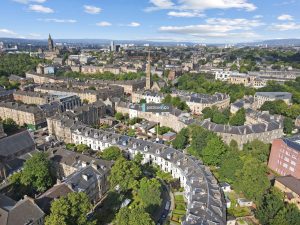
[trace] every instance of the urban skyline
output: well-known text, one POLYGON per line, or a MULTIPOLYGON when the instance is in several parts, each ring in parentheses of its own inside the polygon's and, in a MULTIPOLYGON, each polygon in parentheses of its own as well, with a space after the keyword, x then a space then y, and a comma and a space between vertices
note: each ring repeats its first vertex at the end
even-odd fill
POLYGON ((49 32, 55 34, 58 39, 82 39, 86 38, 91 39, 137 40, 158 41, 182 41, 212 43, 240 42, 271 39, 292 38, 300 37, 300 22, 296 11, 300 3, 293 0, 289 1, 281 0, 271 1, 243 0, 236 0, 232 1, 222 0, 212 3, 205 0, 183 0, 179 1, 163 0, 151 0, 133 1, 116 0, 112 2, 107 0, 99 1, 94 0, 84 1, 80 0, 70 3, 65 1, 51 0, 4 0, 0 12, 5 20, 0 20, 0 37, 7 37, 37 39, 46 39, 49 32))

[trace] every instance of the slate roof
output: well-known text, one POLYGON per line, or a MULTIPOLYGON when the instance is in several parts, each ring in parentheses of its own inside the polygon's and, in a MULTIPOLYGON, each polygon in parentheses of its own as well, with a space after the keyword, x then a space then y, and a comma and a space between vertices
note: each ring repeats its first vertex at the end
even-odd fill
POLYGON ((298 135, 288 138, 284 138, 282 139, 288 147, 289 147, 295 150, 300 152, 300 135, 298 135))
POLYGON ((300 196, 300 179, 298 179, 290 175, 286 176, 276 177, 275 179, 282 184, 287 187, 295 193, 300 196))
POLYGON ((18 154, 18 152, 20 152, 24 150, 33 150, 35 145, 34 141, 29 131, 24 131, 7 137, 5 138, 0 139, 0 157, 8 157, 12 155, 18 154))
POLYGON ((8 218, 6 225, 22 225, 26 224, 31 221, 35 221, 40 218, 44 217, 44 213, 34 202, 34 201, 26 197, 23 199, 17 202, 13 208, 9 211, 8 218))
POLYGON ((36 202, 39 207, 47 214, 49 214, 50 213, 51 203, 54 200, 58 199, 58 198, 67 196, 67 194, 73 192, 73 191, 67 184, 63 183, 61 184, 56 185, 49 189, 44 193, 36 199, 36 202))

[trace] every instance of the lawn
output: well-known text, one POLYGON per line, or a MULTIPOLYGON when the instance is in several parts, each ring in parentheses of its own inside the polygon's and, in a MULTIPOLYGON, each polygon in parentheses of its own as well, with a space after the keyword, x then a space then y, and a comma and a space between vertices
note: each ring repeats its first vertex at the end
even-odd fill
POLYGON ((175 200, 175 208, 172 212, 171 220, 171 224, 180 224, 181 222, 182 217, 186 214, 186 203, 185 203, 183 195, 176 195, 174 196, 175 200))

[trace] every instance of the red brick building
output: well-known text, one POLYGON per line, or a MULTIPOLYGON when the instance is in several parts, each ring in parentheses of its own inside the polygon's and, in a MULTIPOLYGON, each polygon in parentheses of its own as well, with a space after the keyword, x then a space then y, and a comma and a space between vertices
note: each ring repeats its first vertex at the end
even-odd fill
POLYGON ((268 167, 277 173, 283 176, 290 175, 294 176, 298 179, 300 179, 300 136, 296 136, 289 138, 275 139, 272 144, 272 147, 268 164, 268 167))

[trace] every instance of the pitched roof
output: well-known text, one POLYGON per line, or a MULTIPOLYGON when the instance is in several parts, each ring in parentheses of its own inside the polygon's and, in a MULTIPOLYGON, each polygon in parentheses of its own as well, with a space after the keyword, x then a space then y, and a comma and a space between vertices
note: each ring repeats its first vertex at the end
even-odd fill
POLYGON ((7 157, 16 154, 21 151, 29 149, 33 150, 35 145, 34 141, 29 132, 27 130, 22 132, 0 139, 0 157, 7 157))
POLYGON ((27 197, 25 197, 25 198, 16 203, 15 205, 9 212, 7 223, 6 225, 23 225, 28 223, 31 221, 35 221, 43 217, 44 216, 44 212, 35 204, 33 200, 32 200, 27 197))
POLYGON ((282 184, 287 187, 295 193, 299 195, 300 195, 300 179, 298 179, 290 175, 286 176, 284 176, 278 177, 276 179, 276 181, 280 182, 282 184))

